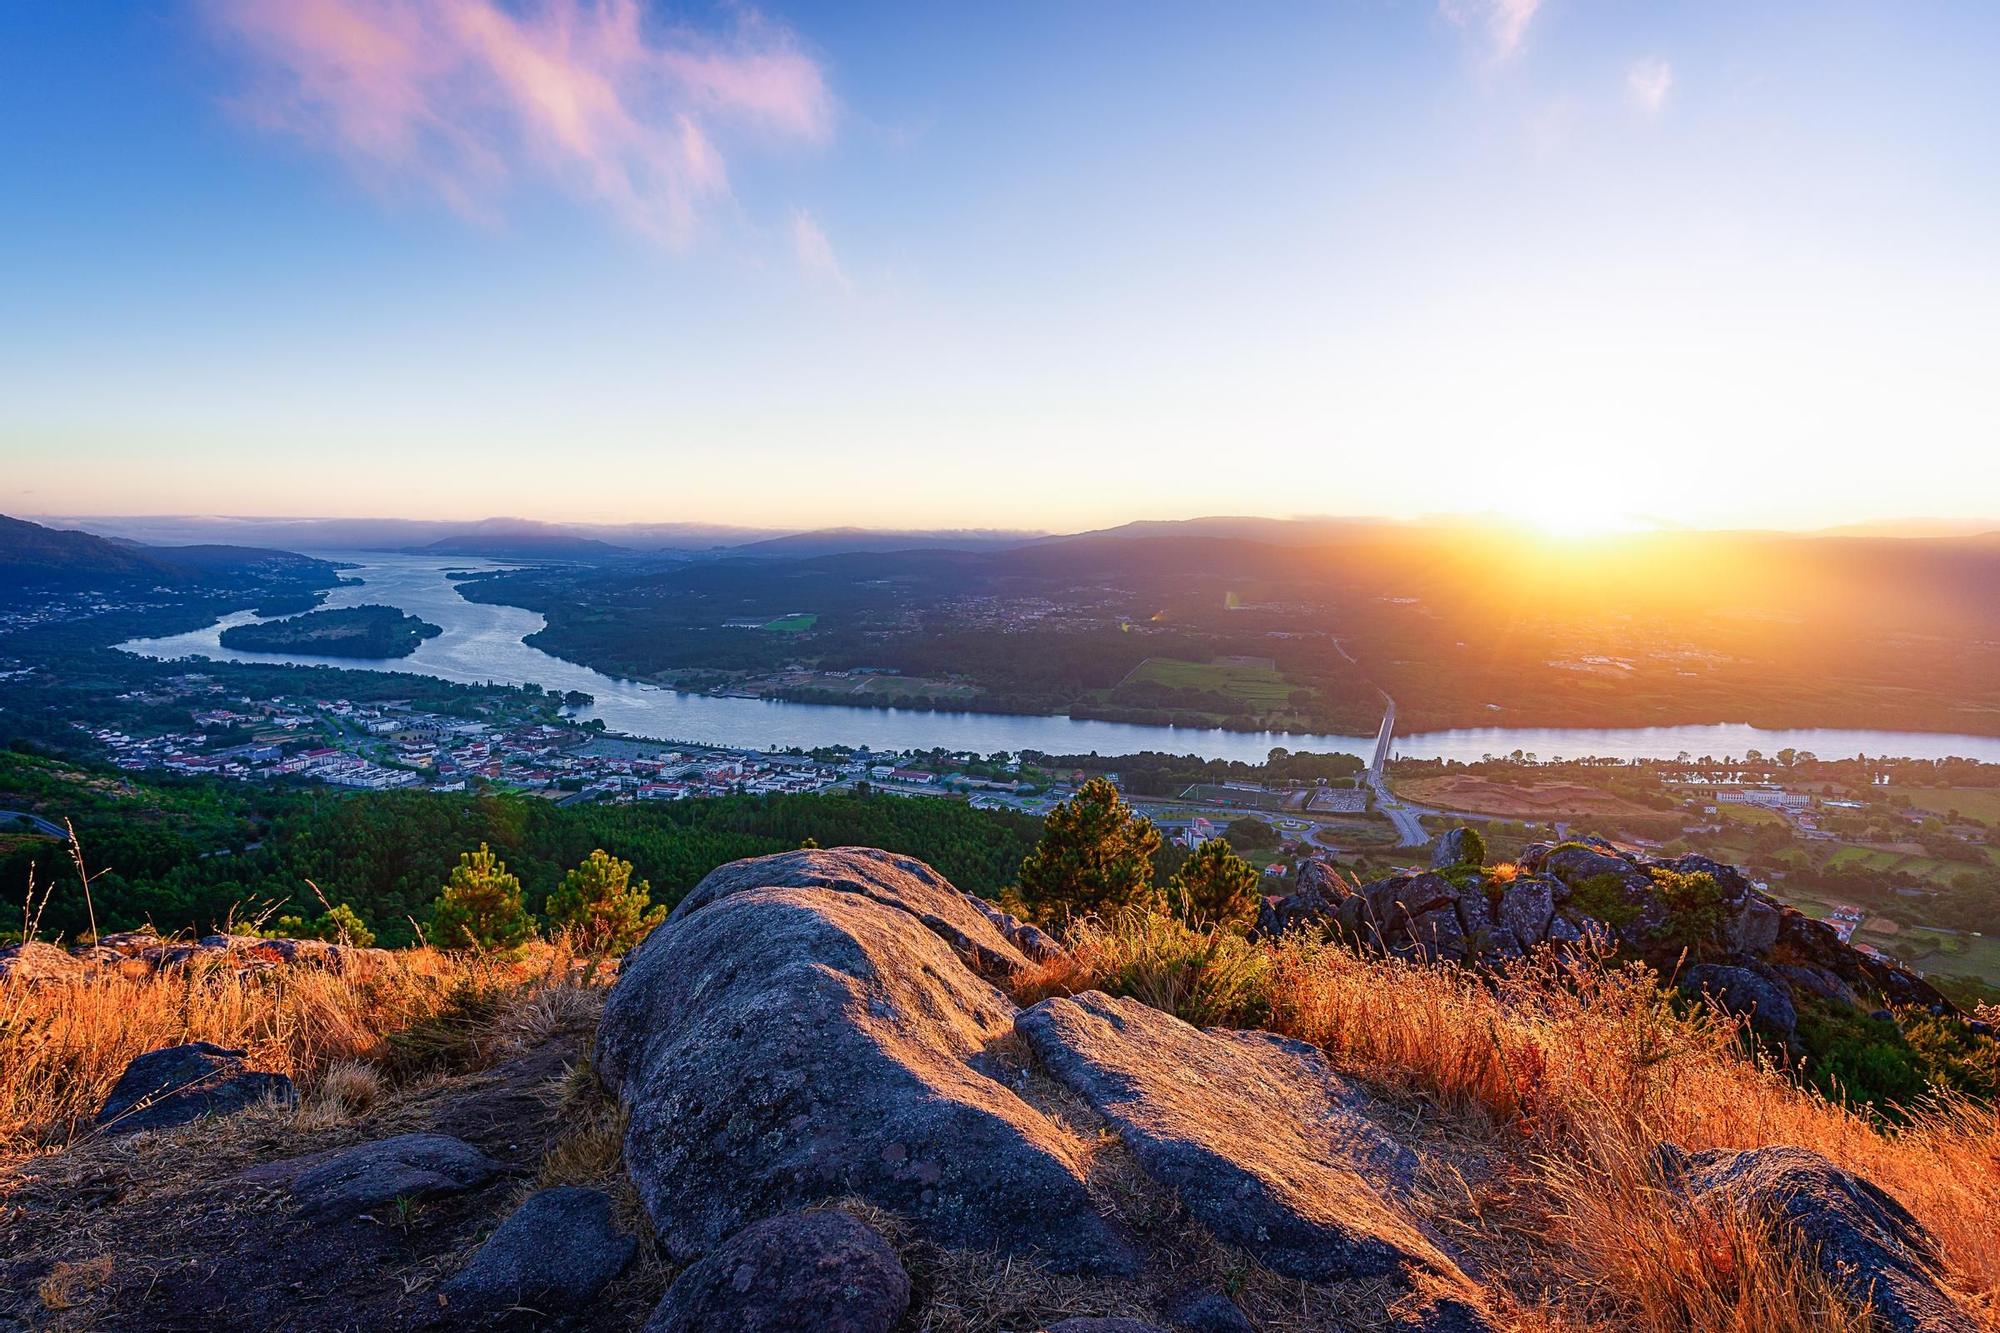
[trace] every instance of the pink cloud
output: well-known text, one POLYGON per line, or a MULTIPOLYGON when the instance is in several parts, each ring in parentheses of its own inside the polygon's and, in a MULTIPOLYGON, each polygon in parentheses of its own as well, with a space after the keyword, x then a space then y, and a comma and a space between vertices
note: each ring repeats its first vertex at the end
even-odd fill
POLYGON ((1439 8, 1446 18, 1460 26, 1476 26, 1484 29, 1493 57, 1497 60, 1506 60, 1521 46, 1528 27, 1538 11, 1543 0, 1439 0, 1439 8))
POLYGON ((416 183, 471 215, 491 216, 506 189, 523 179, 546 181, 611 211, 623 224, 672 246, 684 246, 697 230, 703 209, 730 192, 722 143, 822 143, 833 133, 834 107, 821 70, 785 29, 747 14, 719 35, 648 23, 637 0, 538 0, 511 7, 485 0, 206 0, 209 19, 247 58, 248 87, 236 101, 256 122, 333 152, 373 184, 416 183))

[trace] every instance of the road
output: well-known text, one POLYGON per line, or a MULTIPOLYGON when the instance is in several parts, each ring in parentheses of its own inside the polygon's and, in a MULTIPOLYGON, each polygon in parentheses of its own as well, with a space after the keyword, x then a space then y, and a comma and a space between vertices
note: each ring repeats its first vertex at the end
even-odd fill
POLYGON ((66 829, 40 816, 27 812, 8 810, 0 810, 0 824, 18 823, 26 826, 34 832, 66 842, 70 839, 66 829))
POLYGON ((1385 711, 1365 777, 1376 796, 1375 808, 1390 820, 1397 831, 1401 847, 1425 846, 1431 840, 1420 824, 1420 808, 1409 806, 1394 795, 1386 780, 1385 769, 1395 728, 1396 712, 1395 700, 1384 692, 1385 711))

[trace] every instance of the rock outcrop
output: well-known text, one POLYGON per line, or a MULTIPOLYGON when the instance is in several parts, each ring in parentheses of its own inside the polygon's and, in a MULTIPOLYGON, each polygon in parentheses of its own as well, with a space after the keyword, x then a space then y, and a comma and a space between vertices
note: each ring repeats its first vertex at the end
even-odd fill
POLYGON ((114 1135, 180 1127, 207 1116, 226 1115, 265 1103, 289 1104, 296 1099, 292 1081, 286 1075, 249 1070, 244 1051, 227 1049, 207 1042, 193 1042, 148 1052, 132 1060, 113 1087, 94 1121, 101 1131, 114 1135))
MULTIPOLYGON (((764 857, 718 870, 626 961, 599 1028, 596 1067, 630 1110, 625 1162, 668 1257, 688 1266, 661 1304, 652 1329, 888 1328, 909 1297, 885 1243, 838 1205, 854 1199, 897 1216, 898 1227, 934 1247, 1025 1260, 1041 1271, 1136 1279, 1163 1320, 1189 1325, 1172 1260, 1093 1193, 1091 1139, 1108 1128, 1173 1211, 1282 1278, 1425 1294, 1448 1327, 1487 1328, 1470 1283, 1403 1205, 1418 1161, 1386 1128, 1380 1107, 1332 1071, 1318 1050, 1266 1033, 1197 1029, 1157 1010, 1094 992, 1048 1000, 1022 1013, 990 978, 1023 977, 1046 945, 956 891, 921 863, 858 848, 764 857), (813 1313, 834 1289, 850 1293, 838 1317, 813 1313)), ((1215 1294, 1199 1313, 1211 1328, 1230 1328, 1231 1302, 1215 1294)))
POLYGON ((1291 895, 1266 902, 1257 929, 1269 937, 1299 928, 1338 935, 1352 944, 1418 960, 1496 965, 1547 945, 1561 947, 1594 941, 1674 973, 1690 993, 1707 995, 1781 1043, 1792 1039, 1802 999, 1868 1009, 1879 1003, 1953 1014, 1954 1008, 1940 993, 1910 971, 1851 948, 1829 927, 1763 894, 1736 868, 1696 854, 1669 859, 1647 859, 1596 838, 1530 845, 1505 877, 1449 860, 1464 850, 1443 835, 1435 870, 1405 872, 1356 886, 1321 861, 1302 866, 1291 895), (1676 904, 1662 886, 1686 876, 1704 876, 1714 894, 1692 908, 1676 904))
POLYGON ((612 1199, 600 1190, 563 1185, 534 1193, 494 1231, 460 1272, 440 1287, 453 1316, 496 1318, 511 1314, 547 1321, 592 1301, 631 1261, 638 1247, 635 1237, 617 1228, 612 1199))
POLYGON ((299 965, 341 973, 363 972, 388 964, 390 952, 314 940, 235 935, 211 935, 198 940, 159 937, 147 929, 109 934, 92 944, 79 944, 67 950, 45 942, 32 941, 0 948, 0 981, 14 980, 35 983, 67 982, 110 973, 138 979, 168 967, 222 969, 241 974, 264 972, 282 966, 299 965))
POLYGON ((1934 1240, 1903 1207, 1873 1184, 1803 1148, 1776 1147, 1730 1153, 1713 1151, 1689 1155, 1668 1147, 1660 1155, 1667 1178, 1694 1199, 1728 1209, 1750 1208, 1789 1234, 1801 1250, 1854 1304, 1870 1306, 1878 1323, 1893 1333, 1975 1333, 1979 1326, 1958 1307, 1933 1275, 1939 1261, 1934 1240))
POLYGON ((1048 1071, 1084 1099, 1115 1128, 1147 1174, 1175 1191, 1183 1204, 1217 1237, 1245 1248, 1277 1273, 1310 1281, 1390 1275, 1437 1258, 1431 1248, 1382 1198, 1409 1185, 1417 1158, 1376 1125, 1367 1098, 1335 1074, 1317 1049, 1264 1032, 1202 1031, 1140 1002, 1091 993, 1044 1001, 1023 1013, 1017 1024, 1048 1071))
POLYGON ((502 1166, 472 1145, 452 1136, 430 1133, 411 1133, 363 1144, 319 1160, 298 1173, 289 1187, 299 1215, 317 1222, 340 1221, 379 1209, 476 1188, 502 1173, 502 1166))
POLYGON ((848 1213, 830 1210, 780 1214, 745 1228, 676 1278, 646 1327, 648 1333, 781 1333, 808 1328, 820 1333, 889 1333, 908 1308, 912 1283, 893 1249, 878 1233, 848 1213))
POLYGON ((840 848, 761 858, 716 870, 625 963, 599 1029, 597 1068, 632 1109, 625 1149, 629 1168, 668 1254, 682 1263, 706 1253, 743 1227, 773 1214, 852 1195, 893 1210, 942 1243, 1038 1254, 1058 1268, 1101 1271, 1129 1268, 1132 1258, 1087 1198, 1079 1143, 980 1068, 985 1050, 1013 1033, 1014 1005, 976 969, 1011 972, 1029 965, 988 919, 925 865, 883 853, 840 848))

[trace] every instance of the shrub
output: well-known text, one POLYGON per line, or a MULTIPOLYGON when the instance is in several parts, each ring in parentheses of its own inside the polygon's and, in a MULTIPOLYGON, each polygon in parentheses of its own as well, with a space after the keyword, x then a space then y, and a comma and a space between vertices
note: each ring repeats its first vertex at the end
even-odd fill
POLYGON ((1130 996, 1198 1026, 1257 1026, 1270 1016, 1271 953, 1237 934, 1216 928, 1198 929, 1163 913, 1130 908, 1078 926, 1070 935, 1071 957, 1065 964, 1082 983, 1073 989, 1098 988, 1115 995, 1130 996))
POLYGON ((1656 866, 1651 871, 1654 887, 1664 904, 1666 917, 1658 936, 1666 943, 1686 949, 1697 950, 1714 936, 1725 921, 1720 889, 1713 876, 1706 872, 1683 873, 1656 866))
POLYGON ((309 921, 299 916, 280 916, 267 934, 277 938, 312 939, 364 948, 373 947, 377 937, 355 910, 344 902, 330 907, 318 917, 309 921))
POLYGON ((1628 898, 1623 878, 1613 871, 1583 879, 1571 888, 1571 904, 1586 914, 1619 929, 1631 923, 1639 913, 1639 907, 1628 898))
POLYGON ((623 954, 658 925, 667 914, 664 906, 650 907, 650 884, 643 879, 634 887, 630 882, 632 865, 597 848, 579 866, 566 873, 560 886, 546 899, 545 914, 549 926, 571 931, 577 948, 588 955, 623 954))
POLYGON ((522 943, 533 931, 533 923, 524 906, 520 882, 483 842, 476 853, 463 853, 434 906, 432 920, 433 943, 442 948, 506 948, 522 943))
POLYGON ((1152 859, 1163 841, 1153 823, 1134 814, 1108 779, 1093 778, 1048 814, 1040 842, 1022 863, 1019 875, 1020 894, 1036 916, 1045 920, 1132 907, 1151 907, 1155 900, 1152 859))
POLYGON ((1169 906, 1177 917, 1192 926, 1210 925, 1226 929, 1240 929, 1254 920, 1261 901, 1259 870, 1235 854, 1228 840, 1216 838, 1205 841, 1193 852, 1169 882, 1167 893, 1169 906))

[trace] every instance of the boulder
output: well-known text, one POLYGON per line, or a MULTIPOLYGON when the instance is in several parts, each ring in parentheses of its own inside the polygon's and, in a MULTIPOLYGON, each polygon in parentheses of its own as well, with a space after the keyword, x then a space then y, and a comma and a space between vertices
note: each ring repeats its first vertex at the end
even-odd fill
POLYGON ((1209 1289, 1186 1294, 1172 1309, 1173 1322, 1187 1333, 1255 1333, 1254 1327, 1240 1308, 1223 1291, 1209 1289))
POLYGON ((131 1061, 113 1087, 94 1124, 113 1135, 178 1127, 205 1116, 230 1114, 271 1100, 289 1105, 296 1097, 291 1079, 283 1074, 250 1071, 244 1059, 245 1053, 205 1042, 193 1042, 148 1052, 131 1061))
POLYGON ((1035 925, 1021 920, 986 901, 968 893, 965 897, 1025 956, 1033 963, 1045 963, 1060 957, 1064 952, 1061 945, 1052 937, 1035 925))
MULTIPOLYGON (((1296 928, 1319 932, 1336 921, 1339 908, 1353 899, 1353 891, 1329 862, 1316 858, 1300 864, 1290 894, 1266 897, 1260 910, 1255 930, 1259 937, 1277 938, 1296 928)), ((1358 923, 1358 919, 1342 927, 1352 932, 1358 923)))
POLYGON ((684 920, 731 895, 750 889, 779 887, 814 888, 857 895, 911 916, 945 941, 980 976, 1004 981, 1030 968, 1030 959, 994 925, 983 904, 977 906, 923 861, 870 848, 844 847, 831 849, 807 849, 736 861, 712 870, 676 907, 667 922, 684 920))
POLYGON ((1778 938, 1782 914, 1778 907, 1760 895, 1753 894, 1744 899, 1730 916, 1724 930, 1725 943, 1734 953, 1760 955, 1767 953, 1778 938))
POLYGON ((1784 985, 1746 967, 1717 964, 1700 964, 1687 969, 1680 978, 1679 987, 1688 994, 1708 995, 1729 1013, 1747 1018, 1757 1030, 1780 1041, 1790 1041, 1796 1032, 1797 1011, 1784 985))
POLYGON ((491 1316, 514 1311, 532 1311, 545 1317, 576 1309, 593 1300, 629 1264, 637 1249, 636 1238, 616 1228, 611 1197, 596 1189, 563 1186, 542 1190, 532 1195, 489 1236, 466 1266, 440 1288, 454 1314, 491 1316))
POLYGON ((363 1144, 334 1154, 299 1172, 290 1185, 300 1215, 317 1220, 341 1220, 401 1201, 461 1192, 481 1186, 503 1172, 500 1164, 463 1140, 435 1133, 412 1133, 363 1144))
POLYGON ((1980 1326, 1951 1299, 1932 1274, 1939 1260, 1934 1240, 1899 1203, 1868 1181, 1801 1147, 1774 1147, 1737 1152, 1713 1151, 1688 1155, 1670 1147, 1661 1151, 1664 1174, 1691 1197, 1715 1205, 1750 1209, 1790 1234, 1825 1276, 1854 1302, 1871 1304, 1876 1321, 1892 1333, 1973 1333, 1980 1326))
POLYGON ((1413 1178, 1417 1158, 1371 1120, 1369 1099, 1333 1072, 1317 1049, 1269 1033, 1200 1030, 1135 1000, 1090 993, 1046 1000, 1021 1014, 1017 1025, 1049 1072, 1091 1104, 1115 1129, 1147 1174, 1174 1191, 1189 1212, 1220 1240, 1243 1247, 1276 1273, 1309 1281, 1393 1275, 1413 1265, 1449 1266, 1384 1197, 1397 1195, 1413 1178))
POLYGON ((1503 886, 1499 906, 1494 916, 1496 926, 1509 933, 1523 950, 1532 950, 1547 938, 1555 907, 1554 886, 1551 880, 1536 876, 1523 876, 1503 886))
MULTIPOLYGON (((665 1249, 678 1262, 689 1262, 762 1217, 854 1195, 896 1212, 938 1243, 1036 1254, 1058 1271, 1126 1271, 1133 1260, 1085 1194, 1082 1144, 983 1071, 985 1048, 1011 1036, 1015 1009, 1007 997, 960 962, 946 932, 887 898, 929 888, 897 858, 843 854, 854 878, 838 886, 751 887, 742 881, 756 867, 796 878, 817 852, 743 862, 710 875, 703 905, 679 910, 624 962, 599 1026, 596 1067, 631 1110, 625 1161, 665 1249)), ((986 953, 1013 948, 954 890, 948 904, 987 934, 986 953)))
POLYGON ((810 1328, 817 1333, 888 1333, 909 1307, 911 1283, 894 1250, 875 1231, 844 1211, 827 1210, 778 1214, 751 1225, 678 1275, 646 1325, 647 1333, 783 1333, 810 1328))
POLYGON ((1467 865, 1476 866, 1483 857, 1483 843, 1477 844, 1480 855, 1474 855, 1475 841, 1478 835, 1468 827, 1460 826, 1441 833, 1434 839, 1431 851, 1430 864, 1433 869, 1444 869, 1467 865))
POLYGON ((0 948, 0 983, 40 984, 73 980, 83 975, 88 969, 88 964, 55 945, 33 940, 0 948))

